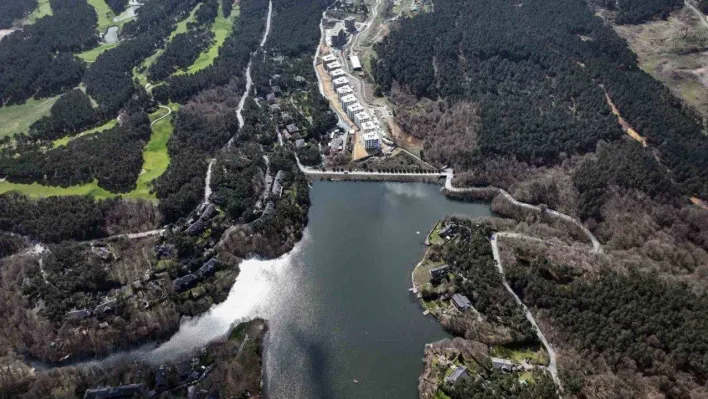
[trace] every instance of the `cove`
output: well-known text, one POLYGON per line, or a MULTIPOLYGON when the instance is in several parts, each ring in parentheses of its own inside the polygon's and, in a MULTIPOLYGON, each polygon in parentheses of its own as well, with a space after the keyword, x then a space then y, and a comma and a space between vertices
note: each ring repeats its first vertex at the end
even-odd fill
POLYGON ((423 253, 425 236, 434 223, 447 214, 462 214, 470 216, 487 216, 491 214, 488 205, 451 201, 439 193, 440 186, 420 183, 314 182, 310 193, 312 201, 308 226, 302 241, 288 254, 276 260, 249 260, 241 263, 241 272, 226 301, 216 306, 205 315, 183 323, 178 333, 150 354, 153 360, 165 359, 190 349, 197 348, 226 333, 232 323, 258 317, 266 318, 270 329, 265 342, 265 391, 268 398, 417 398, 417 378, 421 374, 424 344, 447 336, 437 321, 422 314, 422 309, 408 290, 411 285, 411 272, 423 253))

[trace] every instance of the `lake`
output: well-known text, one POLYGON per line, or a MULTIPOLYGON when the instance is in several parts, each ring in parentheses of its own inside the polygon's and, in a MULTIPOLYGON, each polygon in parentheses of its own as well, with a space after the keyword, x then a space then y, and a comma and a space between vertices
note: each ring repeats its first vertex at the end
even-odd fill
POLYGON ((423 253, 425 236, 434 223, 447 214, 455 213, 476 216, 491 215, 488 205, 450 201, 440 194, 438 185, 417 183, 315 182, 311 191, 312 204, 309 223, 302 241, 287 255, 271 261, 248 260, 241 264, 241 272, 227 300, 199 318, 186 322, 172 339, 153 352, 155 358, 166 357, 189 348, 196 348, 225 333, 233 322, 258 317, 268 319, 270 330, 266 340, 265 365, 265 389, 268 398, 417 398, 417 378, 421 374, 424 345, 447 336, 437 321, 422 314, 422 308, 407 290, 411 287, 411 272, 423 253))

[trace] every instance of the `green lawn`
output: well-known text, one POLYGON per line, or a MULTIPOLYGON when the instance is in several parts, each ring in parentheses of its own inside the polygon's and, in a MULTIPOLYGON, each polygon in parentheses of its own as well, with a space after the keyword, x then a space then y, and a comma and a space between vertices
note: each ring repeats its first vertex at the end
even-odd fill
MULTIPOLYGON (((142 172, 139 176, 137 182, 137 188, 128 194, 129 197, 150 199, 156 200, 155 194, 150 192, 150 183, 155 179, 163 174, 167 168, 170 160, 167 150, 167 143, 172 134, 173 128, 172 121, 174 113, 173 114, 159 121, 152 126, 152 135, 143 152, 144 163, 142 172)), ((165 110, 161 109, 151 115, 151 121, 165 114, 165 110)), ((175 111, 177 107, 176 105, 169 106, 175 111)))
POLYGON ((30 125, 41 118, 42 116, 49 115, 51 107, 60 96, 49 98, 37 100, 33 99, 27 100, 25 104, 0 107, 0 138, 22 132, 25 133, 29 130, 30 125))
MULTIPOLYGON (((121 196, 125 198, 135 198, 148 199, 156 201, 155 195, 150 193, 149 184, 163 173, 169 164, 169 157, 167 151, 167 142, 172 133, 172 115, 159 121, 152 126, 152 135, 143 152, 144 163, 142 172, 138 177, 136 189, 126 194, 118 194, 110 192, 98 186, 97 181, 88 184, 65 187, 59 187, 43 185, 37 183, 23 184, 0 181, 0 194, 11 191, 18 191, 33 198, 42 197, 72 195, 90 195, 99 199, 121 196)), ((150 115, 150 120, 155 120, 165 114, 165 109, 161 109, 150 115)), ((114 121, 100 127, 96 128, 94 132, 88 131, 81 135, 91 134, 105 129, 112 122, 115 126, 114 121)), ((175 112, 179 104, 168 104, 175 112)))
POLYGON ((72 186, 64 188, 64 187, 47 186, 36 183, 28 184, 21 184, 2 181, 0 184, 0 194, 11 191, 18 191, 30 197, 45 197, 54 196, 77 195, 90 195, 97 198, 102 199, 116 196, 116 194, 111 193, 106 190, 99 187, 96 181, 89 184, 72 186))
POLYGON ((52 15, 53 14, 49 0, 38 0, 38 5, 29 15, 27 20, 29 24, 33 24, 39 19, 45 16, 52 15))
POLYGON ((87 62, 91 63, 95 61, 100 54, 110 49, 117 47, 121 43, 118 42, 114 43, 103 43, 96 47, 90 50, 80 53, 75 55, 87 62))
POLYGON ((55 148, 67 145, 71 141, 80 137, 97 133, 113 128, 117 123, 117 119, 113 119, 105 124, 95 128, 82 132, 77 135, 73 136, 67 136, 53 141, 53 148, 55 148))
POLYGON ((529 359, 529 363, 540 365, 547 365, 549 361, 547 353, 539 346, 536 347, 532 346, 507 346, 497 345, 491 348, 490 355, 491 356, 510 359, 520 364, 525 359, 529 359))
POLYGON ((98 24, 97 29, 100 33, 104 33, 107 28, 114 25, 119 25, 113 22, 115 15, 111 8, 107 4, 104 0, 87 0, 88 4, 89 4, 95 8, 98 18, 98 24))
POLYGON ((442 226, 442 222, 438 222, 435 226, 433 230, 431 232, 428 238, 430 243, 433 245, 441 245, 445 243, 445 241, 441 236, 440 238, 439 232, 442 226))
POLYGON ((212 25, 211 29, 215 36, 215 40, 212 46, 208 49, 200 54, 199 58, 186 70, 179 71, 174 75, 179 75, 187 73, 195 73, 210 66, 218 55, 219 50, 231 32, 235 21, 240 13, 240 9, 238 5, 234 6, 234 9, 228 18, 224 17, 220 1, 219 6, 219 12, 212 25))

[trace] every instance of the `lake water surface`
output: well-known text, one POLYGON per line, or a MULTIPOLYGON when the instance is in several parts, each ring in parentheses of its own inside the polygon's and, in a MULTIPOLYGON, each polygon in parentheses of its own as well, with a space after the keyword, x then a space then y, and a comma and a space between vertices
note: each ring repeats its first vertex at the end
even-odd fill
POLYGON ((258 317, 268 319, 270 331, 266 339, 265 368, 265 387, 268 398, 417 398, 417 378, 422 372, 422 357, 425 343, 443 338, 447 335, 432 317, 422 315, 422 309, 407 290, 411 285, 411 271, 422 255, 425 235, 435 222, 447 214, 455 213, 476 216, 491 215, 488 205, 452 202, 440 194, 439 186, 420 183, 390 183, 316 182, 311 191, 312 205, 305 237, 291 253, 272 261, 249 260, 241 264, 241 272, 227 300, 203 316, 184 324, 176 336, 152 353, 157 358, 200 346, 225 333, 233 322, 258 317))

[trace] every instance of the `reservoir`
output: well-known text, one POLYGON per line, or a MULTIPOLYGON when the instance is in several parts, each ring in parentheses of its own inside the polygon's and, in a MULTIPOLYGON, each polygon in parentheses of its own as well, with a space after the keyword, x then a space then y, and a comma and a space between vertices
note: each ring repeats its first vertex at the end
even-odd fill
POLYGON ((242 263, 241 272, 227 300, 199 318, 183 323, 179 332, 151 354, 156 358, 204 345, 207 341, 224 334, 233 322, 259 317, 267 319, 269 324, 264 361, 266 395, 270 398, 417 398, 417 378, 421 374, 424 345, 447 336, 437 321, 422 314, 422 308, 408 291, 411 286, 411 272, 423 253, 425 236, 434 223, 447 214, 464 214, 470 216, 487 216, 491 213, 487 205, 450 201, 440 194, 440 186, 420 183, 316 182, 312 186, 309 223, 302 241, 288 254, 276 260, 249 260, 242 263))

